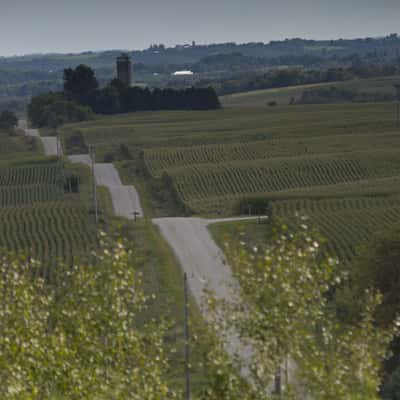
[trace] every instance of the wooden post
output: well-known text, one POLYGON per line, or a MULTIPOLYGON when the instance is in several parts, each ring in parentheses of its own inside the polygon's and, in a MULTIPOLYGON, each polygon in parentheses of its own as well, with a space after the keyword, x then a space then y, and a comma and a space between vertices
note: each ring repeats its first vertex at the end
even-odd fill
POLYGON ((96 226, 98 223, 98 213, 97 194, 97 188, 95 176, 95 170, 94 172, 95 164, 95 154, 94 147, 92 146, 90 147, 91 151, 90 153, 91 159, 92 172, 93 188, 93 197, 95 213, 95 218, 96 226))
POLYGON ((282 392, 282 384, 281 373, 281 369, 279 366, 279 368, 275 375, 275 386, 274 391, 276 395, 280 396, 282 392))

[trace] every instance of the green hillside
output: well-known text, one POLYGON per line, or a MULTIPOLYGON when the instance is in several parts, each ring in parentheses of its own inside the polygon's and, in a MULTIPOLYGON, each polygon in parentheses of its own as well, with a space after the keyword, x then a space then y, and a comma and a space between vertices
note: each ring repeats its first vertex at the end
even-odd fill
POLYGON ((366 79, 354 80, 342 82, 333 82, 294 86, 273 89, 259 90, 237 93, 220 97, 221 102, 224 107, 252 107, 267 106, 269 102, 275 102, 279 105, 287 105, 292 101, 299 100, 304 92, 321 88, 332 88, 343 89, 367 96, 393 96, 395 93, 393 85, 400 82, 400 76, 389 77, 366 79))
POLYGON ((72 151, 79 151, 77 144, 95 146, 98 161, 109 159, 116 161, 125 181, 136 184, 145 200, 156 209, 162 209, 163 215, 180 215, 184 213, 206 215, 232 215, 248 209, 247 204, 257 202, 270 202, 275 215, 290 222, 296 213, 308 215, 331 242, 330 249, 347 262, 353 257, 362 241, 379 228, 388 227, 396 222, 400 204, 400 134, 396 124, 396 106, 392 103, 359 104, 309 105, 284 106, 267 108, 241 107, 208 112, 175 112, 130 114, 105 118, 85 123, 65 126, 61 131, 65 146, 72 151), (170 205, 174 199, 177 206, 170 205))

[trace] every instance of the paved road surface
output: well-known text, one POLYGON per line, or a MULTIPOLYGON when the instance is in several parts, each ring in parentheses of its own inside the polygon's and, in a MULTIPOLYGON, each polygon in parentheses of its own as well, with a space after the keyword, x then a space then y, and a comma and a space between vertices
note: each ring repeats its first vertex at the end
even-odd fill
MULTIPOLYGON (((114 209, 116 215, 122 217, 129 219, 134 219, 134 214, 136 211, 138 217, 143 217, 143 211, 141 205, 139 196, 134 186, 123 185, 120 179, 118 171, 113 164, 107 163, 94 163, 94 172, 97 185, 104 186, 108 188, 111 196, 114 209)), ((73 155, 69 156, 69 160, 74 163, 82 163, 92 167, 92 162, 90 156, 86 154, 87 155, 73 155)))

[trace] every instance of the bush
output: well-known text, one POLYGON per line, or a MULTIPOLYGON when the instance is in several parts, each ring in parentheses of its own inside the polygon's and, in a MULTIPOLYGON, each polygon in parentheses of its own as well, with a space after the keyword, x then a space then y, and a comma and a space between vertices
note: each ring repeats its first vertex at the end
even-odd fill
POLYGON ((17 256, 2 257, 0 261, 0 370, 1 380, 0 389, 1 399, 7 400, 26 399, 36 400, 65 399, 125 399, 133 397, 139 399, 155 399, 176 398, 169 391, 164 379, 167 368, 167 358, 163 346, 166 324, 162 321, 145 321, 137 322, 147 302, 140 282, 133 267, 139 260, 125 248, 122 243, 108 245, 101 240, 101 247, 98 255, 93 254, 92 263, 83 262, 73 267, 60 265, 55 268, 59 284, 54 287, 33 274, 40 266, 35 261, 17 256))
POLYGON ((271 217, 272 215, 272 208, 270 200, 263 197, 253 196, 249 196, 251 197, 246 197, 239 200, 233 207, 235 213, 246 214, 259 215, 271 217))

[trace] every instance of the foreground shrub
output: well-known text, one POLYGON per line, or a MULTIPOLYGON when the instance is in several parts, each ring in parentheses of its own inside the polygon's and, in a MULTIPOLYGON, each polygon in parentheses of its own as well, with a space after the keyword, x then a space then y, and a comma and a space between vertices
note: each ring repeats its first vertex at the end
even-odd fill
POLYGON ((51 399, 55 398, 70 399, 158 399, 173 398, 164 380, 167 364, 163 343, 166 326, 162 321, 138 322, 138 315, 144 310, 146 299, 134 268, 136 257, 120 244, 109 246, 102 242, 100 251, 92 256, 93 262, 71 267, 60 266, 56 272, 57 284, 49 287, 44 280, 35 277, 34 271, 39 269, 40 264, 27 258, 5 256, 0 263, 0 398, 5 399, 51 399))
POLYGON ((204 399, 272 399, 271 394, 278 373, 282 386, 282 398, 293 399, 311 398, 318 400, 377 400, 382 377, 383 362, 389 353, 390 344, 398 332, 398 323, 396 319, 383 328, 375 322, 376 311, 382 301, 382 296, 378 291, 364 290, 356 300, 358 312, 351 321, 345 322, 338 316, 335 304, 335 291, 350 284, 345 270, 336 260, 326 256, 323 251, 322 240, 303 223, 293 233, 285 226, 277 227, 271 242, 263 248, 249 248, 244 242, 241 249, 228 244, 228 250, 240 288, 233 288, 232 300, 222 305, 210 298, 210 303, 214 316, 215 331, 228 337, 232 336, 232 326, 239 335, 243 344, 249 346, 251 357, 228 361, 218 345, 211 359, 209 369, 211 375, 218 377, 204 399), (234 373, 233 363, 237 368, 247 369, 246 380, 249 384, 247 389, 234 373))

